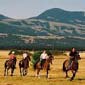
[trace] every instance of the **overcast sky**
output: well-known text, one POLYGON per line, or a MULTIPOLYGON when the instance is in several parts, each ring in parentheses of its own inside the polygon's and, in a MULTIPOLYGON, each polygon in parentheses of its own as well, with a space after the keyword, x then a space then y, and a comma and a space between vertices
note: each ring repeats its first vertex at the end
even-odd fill
POLYGON ((60 8, 71 11, 85 11, 85 0, 0 0, 0 14, 3 14, 12 18, 19 19, 27 18, 39 15, 40 14, 48 9, 55 8, 60 8))

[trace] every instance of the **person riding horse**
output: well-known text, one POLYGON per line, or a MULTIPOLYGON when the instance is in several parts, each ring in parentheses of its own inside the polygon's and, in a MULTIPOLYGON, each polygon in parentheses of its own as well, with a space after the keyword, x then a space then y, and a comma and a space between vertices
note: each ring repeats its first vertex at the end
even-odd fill
POLYGON ((27 52, 24 52, 23 55, 22 63, 24 64, 24 60, 26 62, 27 61, 28 62, 27 64, 28 68, 29 66, 28 58, 30 62, 31 61, 30 57, 27 52))
POLYGON ((78 63, 78 58, 80 57, 78 52, 77 52, 75 48, 72 48, 72 49, 69 54, 70 58, 69 60, 69 64, 67 69, 68 71, 71 67, 72 63, 72 61, 76 61, 74 62, 78 63))
POLYGON ((49 58, 48 53, 47 55, 46 50, 44 50, 42 54, 40 56, 40 60, 41 70, 43 66, 43 64, 46 60, 47 59, 49 58))
POLYGON ((22 56, 23 56, 23 59, 19 61, 19 65, 20 73, 21 77, 23 74, 23 76, 27 75, 29 65, 29 61, 31 61, 30 57, 27 52, 24 52, 22 56))
POLYGON ((67 73, 66 74, 66 77, 64 78, 68 78, 69 76, 68 75, 68 71, 71 71, 73 75, 72 76, 70 79, 71 82, 75 77, 76 75, 77 70, 78 72, 79 65, 78 60, 80 60, 81 59, 79 54, 78 51, 77 52, 75 48, 74 48, 73 47, 69 54, 70 58, 68 61, 68 59, 63 62, 63 72, 67 73))
POLYGON ((16 60, 15 52, 13 50, 10 55, 9 53, 9 60, 6 60, 4 64, 4 76, 8 75, 9 68, 11 71, 11 76, 13 76, 14 70, 16 68, 16 64, 17 58, 16 60))
POLYGON ((15 52, 13 50, 12 52, 9 56, 9 61, 11 61, 14 63, 13 67, 14 65, 16 69, 16 59, 15 52))
POLYGON ((51 53, 47 52, 44 50, 41 54, 40 56, 39 54, 39 61, 37 61, 34 65, 34 71, 35 69, 37 73, 36 76, 39 77, 40 77, 39 72, 40 74, 40 70, 42 70, 46 71, 46 78, 48 78, 48 76, 50 68, 50 64, 52 64, 52 61, 54 57, 53 56, 51 53))

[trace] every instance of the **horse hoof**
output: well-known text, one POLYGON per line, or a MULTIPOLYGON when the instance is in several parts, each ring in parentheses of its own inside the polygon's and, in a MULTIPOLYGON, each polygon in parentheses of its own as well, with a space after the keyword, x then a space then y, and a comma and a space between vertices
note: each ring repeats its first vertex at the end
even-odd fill
POLYGON ((50 77, 46 76, 47 79, 50 77))
POLYGON ((3 75, 6 76, 6 74, 3 75))
POLYGON ((69 80, 72 81, 72 79, 69 80))
POLYGON ((24 72, 22 75, 23 76, 25 76, 24 72))
POLYGON ((11 76, 13 76, 12 74, 11 76))
POLYGON ((70 81, 74 80, 72 79, 71 77, 70 81))
POLYGON ((69 78, 69 76, 64 77, 67 78, 69 78))

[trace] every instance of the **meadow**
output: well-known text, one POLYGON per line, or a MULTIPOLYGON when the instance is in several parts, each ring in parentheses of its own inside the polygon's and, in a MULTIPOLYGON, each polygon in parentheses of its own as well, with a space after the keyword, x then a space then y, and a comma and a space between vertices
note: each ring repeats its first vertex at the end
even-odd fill
MULTIPOLYGON (((69 81, 69 77, 68 79, 65 78, 65 74, 62 70, 62 65, 64 60, 67 59, 68 59, 68 53, 69 52, 64 53, 67 54, 67 56, 65 55, 55 55, 53 62, 53 64, 51 66, 51 70, 49 72, 49 77, 47 80, 45 76, 46 72, 45 71, 41 71, 40 73, 41 77, 39 78, 35 77, 36 74, 37 73, 33 70, 32 65, 30 62, 30 66, 28 70, 28 75, 23 77, 20 76, 19 71, 18 63, 21 58, 22 60, 22 56, 17 56, 17 64, 14 74, 14 75, 12 78, 9 74, 9 76, 4 76, 4 62, 8 59, 8 55, 9 51, 5 51, 1 50, 0 53, 0 85, 34 85, 32 84, 37 85, 85 85, 85 66, 84 68, 85 63, 85 59, 84 55, 85 57, 85 52, 81 52, 80 54, 82 59, 79 61, 79 69, 74 80, 72 81, 73 82, 69 81)), ((69 72, 70 77, 71 76, 71 72, 69 72)))

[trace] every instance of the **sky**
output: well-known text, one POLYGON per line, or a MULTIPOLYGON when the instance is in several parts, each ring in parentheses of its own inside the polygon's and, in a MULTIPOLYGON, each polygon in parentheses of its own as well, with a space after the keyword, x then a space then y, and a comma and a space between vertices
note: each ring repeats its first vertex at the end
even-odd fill
POLYGON ((85 11, 85 0, 0 0, 0 14, 2 14, 9 17, 17 19, 23 19, 32 17, 37 16, 43 12, 49 9, 54 8, 59 8, 70 11, 85 11))

